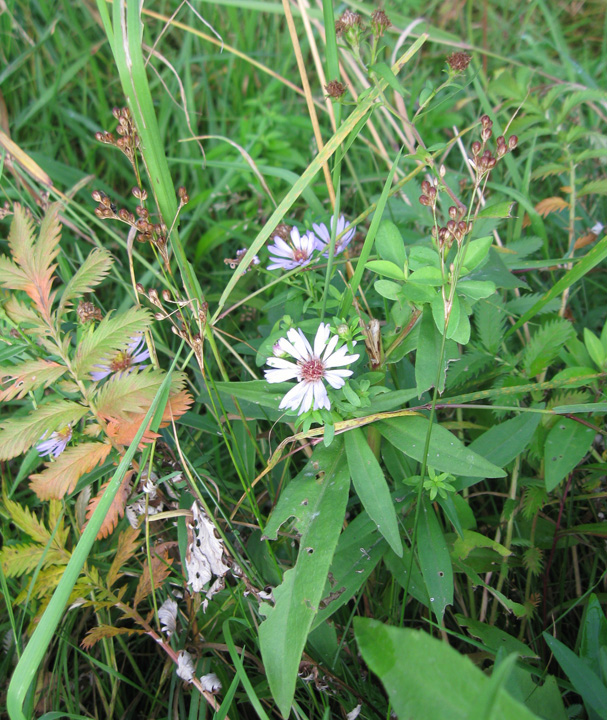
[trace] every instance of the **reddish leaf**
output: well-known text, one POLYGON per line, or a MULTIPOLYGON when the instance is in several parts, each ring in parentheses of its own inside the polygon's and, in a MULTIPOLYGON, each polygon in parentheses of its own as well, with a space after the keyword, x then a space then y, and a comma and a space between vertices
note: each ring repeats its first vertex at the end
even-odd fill
POLYGON ((86 473, 92 470, 106 459, 111 449, 111 445, 103 443, 86 443, 68 448, 53 462, 46 463, 46 469, 40 473, 30 476, 30 487, 41 500, 60 499, 74 490, 80 477, 86 473))
POLYGON ((151 573, 147 559, 144 565, 142 575, 138 584, 133 602, 133 608, 135 609, 139 603, 149 595, 153 589, 160 587, 171 571, 171 566, 174 560, 169 557, 169 549, 174 543, 164 543, 152 549, 151 573))
MULTIPOLYGON (((119 520, 124 514, 128 498, 131 490, 130 481, 135 471, 130 470, 126 473, 109 509, 98 534, 96 539, 102 539, 110 535, 114 530, 119 520)), ((98 494, 89 502, 86 513, 88 523, 101 499, 109 482, 102 485, 98 494)))

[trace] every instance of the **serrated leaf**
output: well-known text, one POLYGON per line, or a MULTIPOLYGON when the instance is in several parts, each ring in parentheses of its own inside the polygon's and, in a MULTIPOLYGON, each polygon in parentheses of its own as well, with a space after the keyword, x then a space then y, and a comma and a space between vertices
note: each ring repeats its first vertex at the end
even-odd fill
POLYGON ((100 625, 88 631, 80 646, 86 651, 90 650, 96 643, 103 639, 114 637, 121 635, 144 635, 145 631, 138 628, 122 627, 118 627, 106 625, 100 625))
POLYGON ((143 308, 134 307, 118 315, 107 315, 95 329, 91 328, 90 332, 84 336, 78 347, 73 365, 74 371, 81 378, 87 373, 91 371, 95 365, 100 363, 110 354, 124 349, 132 340, 143 332, 151 324, 151 314, 143 308))
POLYGON ((112 447, 109 443, 85 443, 65 449, 55 461, 46 463, 46 469, 40 473, 30 475, 30 487, 41 500, 60 499, 74 490, 80 477, 91 471, 106 459, 112 447))
POLYGON ((590 194, 607 195, 607 180, 604 179, 600 180, 591 181, 578 190, 577 195, 579 197, 590 194))
MULTIPOLYGON (((102 539, 110 535, 114 530, 120 518, 124 516, 126 505, 131 489, 130 481, 134 473, 132 470, 126 472, 107 512, 97 535, 97 539, 102 539)), ((97 495, 88 503, 86 514, 87 522, 83 528, 83 532, 94 513, 105 492, 109 482, 105 482, 101 487, 97 495)))
POLYGON ((39 387, 47 387, 57 380, 67 371, 67 367, 55 362, 42 359, 29 360, 14 366, 0 366, 0 402, 17 398, 21 399, 29 392, 39 387))
POLYGON ((0 459, 7 460, 22 454, 41 439, 45 434, 49 436, 54 431, 69 424, 74 424, 88 412, 88 408, 71 401, 63 400, 55 400, 40 406, 33 412, 24 417, 14 418, 0 423, 0 459))
POLYGON ((5 545, 0 552, 0 564, 5 575, 9 577, 17 577, 27 573, 33 572, 39 563, 42 568, 52 565, 61 564, 65 564, 69 558, 69 554, 54 547, 46 547, 42 545, 28 544, 20 544, 16 545, 5 545))
POLYGON ((12 290, 24 290, 29 286, 29 281, 25 273, 15 263, 3 255, 0 259, 0 287, 12 290))
POLYGON ((585 456, 593 442, 595 433, 593 429, 568 418, 560 418, 551 429, 546 438, 544 449, 545 483, 547 492, 551 492, 577 465, 585 456))
MULTIPOLYGON (((514 315, 522 315, 537 303, 543 297, 538 293, 525 293, 506 302, 506 308, 508 312, 514 315)), ((554 313, 560 309, 561 302, 559 298, 554 298, 544 306, 541 309, 537 314, 554 313)))
MULTIPOLYGON (((305 518, 300 524, 301 533, 300 548, 295 567, 284 574, 283 583, 273 591, 276 603, 273 608, 261 606, 267 613, 267 619, 259 626, 259 638, 264 666, 272 694, 283 716, 288 717, 291 707, 300 660, 312 622, 318 610, 328 572, 342 527, 348 496, 350 481, 347 465, 343 456, 343 445, 336 440, 330 448, 316 447, 313 457, 323 475, 320 480, 309 480, 311 486, 317 484, 313 497, 306 506, 299 504, 297 508, 305 518)), ((287 509, 287 516, 293 513, 287 509)))
POLYGON ((481 343, 492 354, 496 353, 503 339, 505 331, 506 315, 504 311, 502 299, 499 295, 495 295, 490 301, 482 302, 477 304, 474 309, 474 319, 481 343))
POLYGON ((102 248, 94 248, 81 266, 67 283, 62 294, 59 305, 57 314, 59 318, 65 310, 75 298, 80 297, 94 288, 107 276, 113 262, 111 254, 106 250, 102 248))
POLYGON ((147 559, 144 563, 142 574, 138 583, 133 601, 133 608, 136 609, 139 603, 144 599, 155 589, 161 586, 171 572, 171 566, 174 559, 169 557, 169 543, 164 543, 152 549, 151 553, 152 561, 150 566, 147 559))
POLYGON ((544 370, 558 354, 560 350, 574 334, 574 330, 571 324, 563 319, 557 319, 544 325, 537 330, 523 351, 522 360, 522 367, 528 377, 534 377, 544 370))
POLYGON ((140 528, 135 528, 128 526, 124 531, 119 534, 115 556, 106 577, 107 588, 110 588, 121 575, 120 570, 125 563, 134 556, 136 551, 139 546, 141 541, 139 540, 140 528))
MULTIPOLYGON (((126 420, 132 419, 131 415, 145 415, 165 376, 164 371, 149 367, 137 372, 123 373, 116 373, 98 389, 94 396, 95 405, 99 414, 107 419, 111 418, 126 420)), ((174 373, 172 379, 172 390, 177 393, 184 383, 184 375, 180 373, 174 373)))
MULTIPOLYGON (((435 422, 432 426, 427 462, 432 468, 457 475, 481 477, 504 477, 506 473, 501 469, 464 445, 456 436, 435 422)), ((377 424, 379 431, 390 443, 410 457, 420 462, 424 460, 424 450, 429 423, 428 419, 422 416, 408 416, 382 421, 377 424)))
POLYGON ((345 446, 348 465, 354 487, 367 513, 376 524, 377 528, 398 556, 402 556, 402 543, 396 514, 388 485, 383 472, 367 441, 364 432, 359 428, 355 428, 345 434, 345 446))

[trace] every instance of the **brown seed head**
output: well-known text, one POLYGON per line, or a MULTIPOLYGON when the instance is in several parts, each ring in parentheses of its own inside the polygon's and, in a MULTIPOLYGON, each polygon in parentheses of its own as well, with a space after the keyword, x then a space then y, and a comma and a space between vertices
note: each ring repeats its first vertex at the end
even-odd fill
POLYGON ((100 321, 104 318, 100 309, 91 302, 86 302, 81 300, 78 306, 77 311, 79 322, 82 324, 95 321, 100 321))
POLYGON ((381 9, 377 9, 371 16, 371 26, 374 33, 379 37, 383 36, 385 30, 391 26, 391 22, 385 12, 381 9))
POLYGON ((515 135, 513 135, 508 138, 508 146, 510 150, 514 150, 517 146, 518 142, 518 137, 515 135))
POLYGON ((324 87, 327 92, 327 97, 335 99, 340 99, 346 92, 346 88, 344 84, 337 80, 332 80, 324 87))
POLYGON ((467 68, 471 60, 471 56, 464 52, 458 51, 453 53, 447 57, 446 61, 449 66, 453 72, 457 73, 464 72, 467 68))
POLYGON ((292 227, 284 223, 280 223, 274 230, 273 236, 277 236, 281 238, 285 241, 288 241, 290 238, 291 228, 292 227))

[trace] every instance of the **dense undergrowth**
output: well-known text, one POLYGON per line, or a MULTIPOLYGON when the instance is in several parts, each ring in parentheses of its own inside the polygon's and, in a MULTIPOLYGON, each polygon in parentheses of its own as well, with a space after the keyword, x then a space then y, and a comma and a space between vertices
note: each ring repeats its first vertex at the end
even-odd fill
POLYGON ((607 20, 603 2, 390 3, 381 9, 358 3, 232 1, 146 5, 86 3, 7 2, 0 16, 1 225, 0 302, 1 637, 0 696, 7 717, 236 718, 599 718, 607 716, 605 449, 607 338, 605 304, 607 115, 607 20))

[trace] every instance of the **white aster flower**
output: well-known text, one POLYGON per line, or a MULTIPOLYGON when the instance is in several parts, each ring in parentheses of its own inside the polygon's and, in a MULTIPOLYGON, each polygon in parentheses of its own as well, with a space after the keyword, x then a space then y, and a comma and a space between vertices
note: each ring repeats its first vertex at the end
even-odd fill
POLYGON ((291 270, 299 266, 305 266, 311 261, 313 252, 317 249, 317 240, 313 233, 308 231, 302 237, 297 227, 293 227, 290 232, 290 242, 288 243, 278 235, 273 236, 274 245, 269 246, 271 264, 268 266, 268 270, 276 269, 291 270))
MULTIPOLYGON (((329 256, 331 232, 336 217, 332 217, 330 222, 331 230, 323 223, 317 224, 313 224, 313 228, 317 238, 317 248, 325 258, 329 256)), ((351 241, 355 234, 356 226, 350 229, 340 237, 348 223, 342 214, 337 221, 335 252, 334 254, 337 255, 344 251, 351 241)))
POLYGON ((71 424, 68 424, 54 432, 45 440, 47 433, 45 432, 36 447, 40 456, 49 455, 56 459, 65 449, 72 437, 72 433, 71 424))
POLYGON ((285 395, 280 404, 280 409, 299 410, 299 415, 313 408, 315 410, 323 408, 330 409, 331 405, 323 379, 327 381, 332 388, 339 389, 345 385, 345 378, 351 376, 353 371, 340 368, 357 360, 359 355, 347 355, 348 347, 344 345, 335 351, 339 336, 333 335, 329 340, 330 328, 329 323, 321 323, 315 336, 313 349, 301 330, 290 329, 287 334, 287 338, 280 338, 278 345, 283 354, 291 356, 296 362, 275 355, 268 358, 267 363, 272 369, 265 370, 265 379, 270 383, 286 382, 294 378, 299 382, 285 395))

